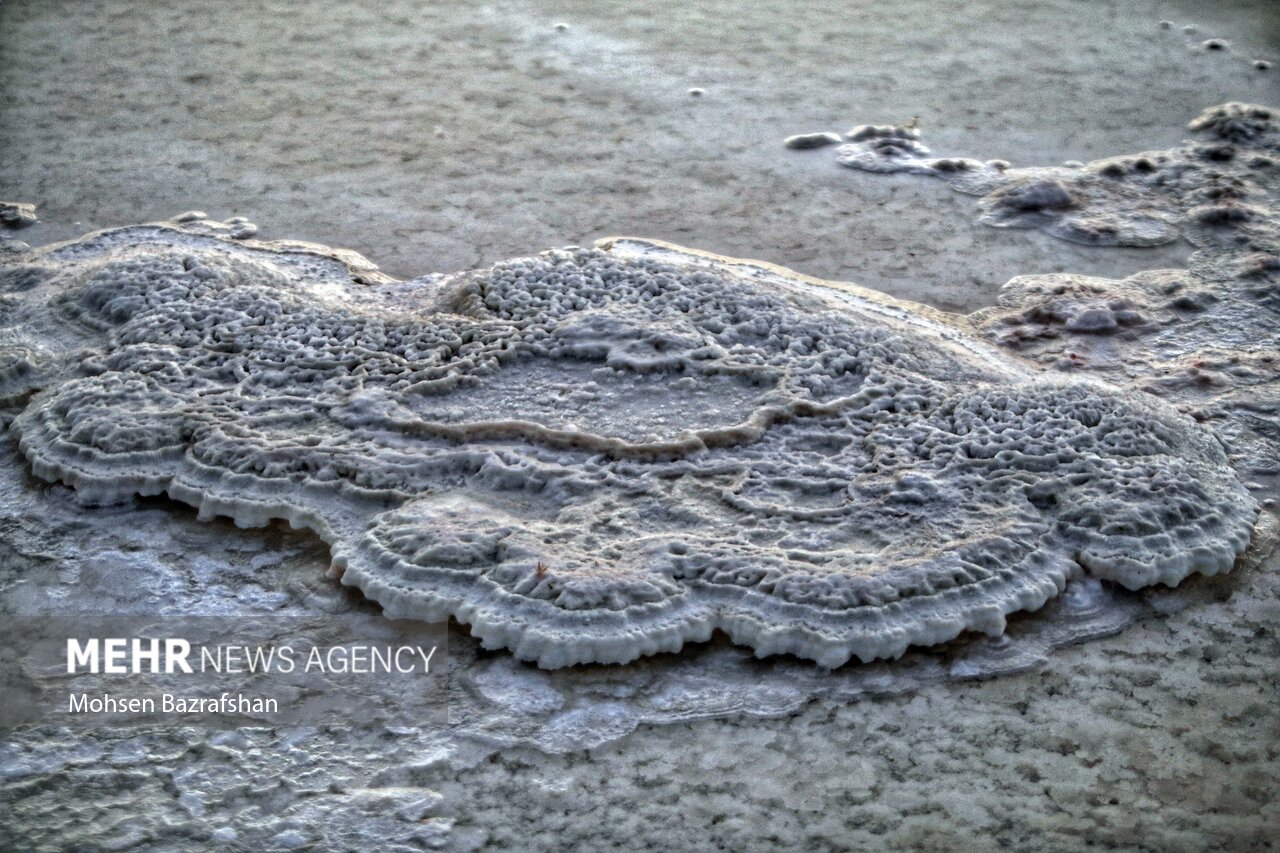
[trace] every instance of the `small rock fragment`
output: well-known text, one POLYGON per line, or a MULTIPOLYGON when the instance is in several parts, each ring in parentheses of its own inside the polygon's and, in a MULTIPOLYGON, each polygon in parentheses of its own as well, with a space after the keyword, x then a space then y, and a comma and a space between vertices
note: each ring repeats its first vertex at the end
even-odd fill
POLYGON ((828 132, 811 133, 794 135, 789 137, 784 141, 784 145, 789 148, 800 150, 814 149, 840 143, 842 140, 839 134, 828 132))
POLYGON ((1059 209, 1073 206, 1076 202, 1074 196, 1060 181, 1052 179, 1042 179, 1013 186, 997 194, 993 199, 996 203, 1017 211, 1038 211, 1048 209, 1059 209))

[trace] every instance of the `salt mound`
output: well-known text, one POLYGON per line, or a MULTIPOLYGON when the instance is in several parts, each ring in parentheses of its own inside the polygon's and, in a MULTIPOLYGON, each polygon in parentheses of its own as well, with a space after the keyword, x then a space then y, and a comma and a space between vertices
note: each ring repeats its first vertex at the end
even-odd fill
POLYGON ((717 627, 759 654, 791 653, 829 665, 901 655, 910 645, 938 643, 970 629, 999 634, 1009 612, 1040 608, 1084 569, 1132 588, 1226 570, 1248 543, 1257 508, 1211 434, 1160 401, 1090 382, 1044 380, 938 313, 853 287, 819 282, 775 268, 633 239, 550 252, 472 272, 394 283, 357 256, 308 245, 254 242, 247 222, 215 223, 191 215, 178 222, 113 230, 2 260, 1 392, 34 473, 73 486, 87 503, 162 493, 249 527, 280 517, 315 530, 331 545, 336 569, 394 617, 458 618, 486 643, 548 667, 629 660, 709 638, 717 627))

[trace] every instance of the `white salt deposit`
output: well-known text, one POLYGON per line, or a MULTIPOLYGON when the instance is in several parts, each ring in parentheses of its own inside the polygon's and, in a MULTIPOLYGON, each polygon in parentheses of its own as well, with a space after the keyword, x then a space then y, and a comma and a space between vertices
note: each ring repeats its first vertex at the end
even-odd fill
MULTIPOLYGON (((998 306, 965 319, 781 270, 644 241, 615 240, 459 275, 394 283, 358 256, 303 244, 254 243, 242 222, 215 223, 194 212, 182 222, 117 230, 41 251, 13 245, 0 272, 0 408, 18 421, 30 459, 68 471, 82 502, 124 499, 143 473, 181 499, 246 523, 285 513, 322 531, 341 555, 344 531, 367 525, 349 554, 377 545, 390 559, 374 568, 408 584, 441 584, 441 574, 509 584, 499 601, 534 631, 547 606, 567 625, 609 594, 640 597, 675 584, 679 607, 713 599, 775 619, 775 631, 810 603, 786 595, 930 582, 932 567, 988 554, 1014 587, 1061 555, 1066 587, 1037 613, 1011 618, 1000 636, 974 637, 836 671, 715 641, 619 667, 585 665, 544 673, 455 633, 450 645, 450 731, 230 733, 209 739, 186 730, 106 746, 60 733, 27 731, 0 749, 9 790, 27 790, 89 765, 126 775, 130 810, 204 828, 212 840, 309 845, 318 827, 357 846, 477 845, 474 827, 455 827, 477 794, 449 780, 502 749, 533 745, 546 757, 600 747, 652 724, 797 715, 816 697, 844 702, 911 693, 936 682, 989 677, 1036 668, 1056 646, 1115 632, 1142 616, 1223 599, 1236 577, 1133 596, 1098 578, 1134 585, 1230 566, 1232 523, 1247 537, 1253 505, 1225 461, 1266 489, 1275 458, 1275 269, 1264 219, 1183 226, 1203 247, 1187 271, 1153 271, 1121 282, 1066 275, 1015 278, 998 306), (783 536, 745 544, 782 569, 734 597, 714 598, 718 577, 744 577, 736 554, 730 521, 783 536), (695 571, 647 573, 637 542, 694 527, 685 561, 695 571), (767 404, 779 417, 720 446, 706 439, 742 425, 767 404), (239 793, 266 781, 278 808, 262 811, 239 793), (405 331, 429 327, 456 335, 434 349, 405 331), (849 529, 839 561, 804 565, 849 529), (732 298, 757 310, 711 328, 732 298), (615 288, 562 283, 587 269, 615 288), (856 563, 845 555, 871 552, 901 563, 856 563), (328 456, 335 476, 317 477, 313 459, 328 456), (627 552, 607 550, 613 535, 630 536, 627 552), (381 408, 356 405, 376 385, 381 408), (894 394, 858 397, 888 380, 894 394), (831 336, 849 363, 820 347, 831 336), (348 352, 335 328, 362 347, 348 352), (792 346, 808 329, 813 345, 792 346)), ((5 600, 26 611, 51 606, 142 607, 167 612, 328 612, 352 607, 314 571, 321 546, 278 529, 237 534, 223 521, 201 526, 160 502, 82 509, 63 485, 33 490, 7 438, 0 470, 0 517, 18 560, 0 564, 5 600)), ((1247 577, 1276 534, 1268 513, 1238 571, 1247 577)), ((890 698, 858 707, 899 722, 917 712, 890 698)), ((926 610, 921 594, 900 596, 883 611, 903 618, 926 610)), ((564 774, 536 789, 556 804, 577 794, 564 774)), ((113 808, 89 796, 76 824, 113 808)), ((144 831, 125 827, 107 840, 133 843, 162 819, 144 831)), ((981 582, 945 590, 963 603, 981 582)), ((1126 662, 1123 683, 1152 676, 1126 662)), ((662 755, 685 727, 662 730, 662 755)), ((1171 692, 1199 696, 1174 677, 1171 692)))
POLYGON ((801 150, 806 150, 841 143, 842 137, 838 134, 827 132, 817 132, 819 133, 798 134, 787 138, 784 142, 786 147, 801 150))
MULTIPOLYGON (((788 652, 829 666, 901 655, 910 645, 942 643, 969 629, 1000 635, 1010 612, 1039 609, 1084 569, 1132 588, 1227 570, 1248 543, 1257 509, 1210 433, 1157 399, 1088 382, 1041 379, 937 312, 850 286, 818 282, 777 268, 635 240, 609 241, 604 249, 552 251, 480 271, 393 283, 359 257, 304 244, 252 242, 249 223, 187 220, 120 229, 5 258, 0 274, 5 301, 6 400, 20 408, 12 426, 36 475, 71 485, 86 504, 161 493, 251 527, 278 517, 319 532, 344 578, 395 617, 457 618, 484 642, 545 666, 624 661, 706 640, 716 628, 761 656, 788 652)), ((874 128, 853 135, 901 142, 913 134, 874 128)))

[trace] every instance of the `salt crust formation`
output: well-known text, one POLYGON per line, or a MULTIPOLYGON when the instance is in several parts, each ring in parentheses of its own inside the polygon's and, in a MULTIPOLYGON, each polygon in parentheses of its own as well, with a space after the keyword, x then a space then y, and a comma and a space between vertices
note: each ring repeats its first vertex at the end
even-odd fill
POLYGON ((837 154, 842 165, 875 172, 903 171, 943 178, 960 191, 981 195, 982 222, 1003 227, 1037 227, 1059 238, 1097 245, 1145 246, 1184 238, 1198 248, 1186 270, 1153 270, 1119 281, 1068 274, 1021 276, 1005 284, 998 305, 968 318, 989 338, 1059 372, 1099 376, 1170 401, 1224 438, 1239 471, 1266 478, 1280 473, 1280 215, 1280 114, 1268 107, 1229 102, 1205 111, 1188 125, 1200 137, 1174 149, 1106 159, 1074 167, 1013 169, 1002 163, 931 157, 913 128, 864 126, 851 132, 837 154))
POLYGON ((1189 270, 1151 270, 1120 281, 1066 274, 1026 276, 1013 279, 1002 288, 997 306, 977 312, 970 318, 992 339, 1062 374, 1104 376, 1109 382, 1147 392, 1171 402, 1198 421, 1212 426, 1227 448, 1232 463, 1257 488, 1280 472, 1280 304, 1277 300, 1280 266, 1275 255, 1245 251, 1226 256, 1203 250, 1192 256, 1189 270))
POLYGON ((904 172, 942 178, 959 191, 980 196, 981 221, 1000 227, 1039 228, 1059 238, 1090 245, 1149 246, 1171 242, 1183 235, 1198 245, 1225 240, 1226 248, 1239 247, 1241 240, 1266 242, 1273 251, 1279 228, 1274 200, 1280 181, 1280 132, 1274 109, 1250 104, 1230 103, 1208 109, 1188 126, 1202 137, 1171 150, 1108 158, 1085 165, 1015 169, 1004 161, 933 157, 914 127, 860 125, 844 136, 850 142, 835 149, 840 163, 851 168, 881 173, 904 172))
POLYGON ((1258 509, 1211 432, 1157 399, 1086 381, 1044 379, 939 313, 847 285, 818 282, 775 268, 633 239, 545 253, 478 271, 395 283, 358 256, 300 243, 256 243, 248 222, 215 223, 194 212, 170 222, 107 231, 35 251, 8 252, 0 263, 0 393, 34 473, 72 486, 90 504, 161 493, 251 527, 279 517, 314 530, 331 545, 335 570, 394 617, 459 618, 483 642, 548 667, 629 660, 709 638, 717 628, 761 655, 792 653, 827 666, 901 655, 910 645, 946 641, 969 629, 999 635, 1009 612, 1038 609, 1082 571, 1134 588, 1227 570, 1247 545, 1258 509))

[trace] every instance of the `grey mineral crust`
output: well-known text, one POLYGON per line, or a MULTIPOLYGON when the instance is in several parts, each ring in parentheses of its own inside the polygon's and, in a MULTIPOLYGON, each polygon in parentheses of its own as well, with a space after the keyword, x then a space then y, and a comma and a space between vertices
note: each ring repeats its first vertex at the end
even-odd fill
POLYGON ((813 133, 793 135, 784 140, 784 145, 789 148, 801 150, 807 150, 819 148, 835 144, 839 144, 842 140, 839 134, 828 132, 813 133))

